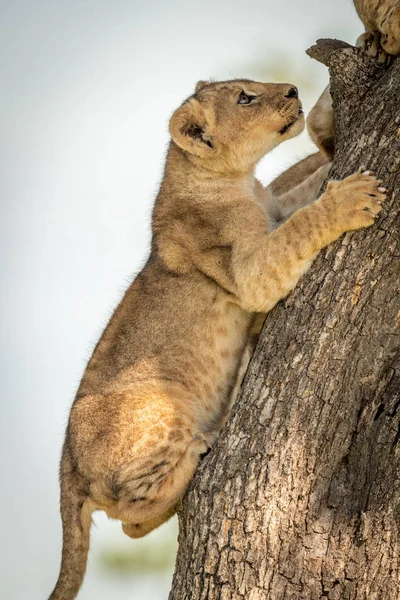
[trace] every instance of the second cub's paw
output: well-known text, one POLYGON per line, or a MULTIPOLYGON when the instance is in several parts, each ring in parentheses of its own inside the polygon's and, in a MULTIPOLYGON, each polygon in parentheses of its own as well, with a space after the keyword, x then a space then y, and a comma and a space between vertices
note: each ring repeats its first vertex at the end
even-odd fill
POLYGON ((335 208, 335 218, 340 229, 344 232, 371 226, 374 222, 376 217, 382 209, 382 204, 386 199, 387 191, 382 185, 382 181, 375 178, 370 171, 363 171, 361 170, 341 181, 333 181, 328 184, 327 191, 335 208))
POLYGON ((376 60, 378 64, 383 65, 389 65, 391 62, 393 57, 386 52, 382 47, 381 42, 381 34, 377 32, 372 32, 368 31, 363 34, 357 39, 356 46, 361 48, 365 50, 367 54, 376 60))

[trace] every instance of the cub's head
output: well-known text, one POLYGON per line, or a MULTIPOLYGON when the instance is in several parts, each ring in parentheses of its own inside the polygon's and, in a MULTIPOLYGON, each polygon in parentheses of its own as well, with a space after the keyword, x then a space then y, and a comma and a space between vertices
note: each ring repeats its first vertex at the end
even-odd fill
POLYGON ((252 169, 266 153, 283 141, 300 133, 304 127, 304 117, 296 86, 288 84, 261 83, 245 80, 234 80, 225 82, 198 82, 194 95, 187 99, 174 113, 170 122, 170 131, 173 142, 183 150, 194 162, 199 162, 205 167, 220 173, 242 173, 252 169))

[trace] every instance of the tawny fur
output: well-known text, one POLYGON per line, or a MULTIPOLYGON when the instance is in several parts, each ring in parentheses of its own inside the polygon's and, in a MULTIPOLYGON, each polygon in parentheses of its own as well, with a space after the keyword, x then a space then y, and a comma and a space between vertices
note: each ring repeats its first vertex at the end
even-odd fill
POLYGON ((364 47, 370 55, 376 58, 380 63, 385 64, 390 56, 396 56, 400 54, 400 0, 354 0, 356 10, 366 29, 366 33, 361 36, 358 41, 358 45, 364 47))
POLYGON ((253 177, 256 164, 270 149, 304 129, 301 105, 291 85, 263 84, 244 80, 219 83, 199 83, 194 94, 174 114, 170 123, 171 140, 164 175, 154 209, 152 246, 148 262, 127 291, 104 332, 88 364, 71 411, 61 462, 61 509, 63 525, 63 546, 61 572, 51 600, 71 600, 77 595, 85 571, 92 511, 103 510, 111 517, 122 521, 124 532, 133 538, 143 536, 172 516, 202 457, 212 444, 226 418, 265 314, 292 290, 319 250, 347 231, 372 225, 385 197, 374 177, 357 173, 343 181, 330 182, 324 195, 314 201, 329 169, 326 156, 315 156, 290 170, 266 189, 253 177), (244 98, 253 97, 247 105, 237 101, 244 98))
POLYGON ((328 86, 324 91, 311 111, 307 120, 308 130, 312 139, 319 149, 322 155, 324 155, 331 160, 334 154, 334 116, 332 103, 332 99, 328 86))

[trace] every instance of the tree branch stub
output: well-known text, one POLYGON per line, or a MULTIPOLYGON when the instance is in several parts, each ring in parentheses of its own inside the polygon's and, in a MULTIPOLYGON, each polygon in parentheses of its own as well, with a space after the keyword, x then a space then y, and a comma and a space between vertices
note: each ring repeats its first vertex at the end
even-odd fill
POLYGON ((339 95, 342 100, 347 100, 348 96, 361 98, 369 88, 370 88, 385 74, 387 67, 381 66, 362 49, 352 46, 345 42, 334 39, 320 39, 310 48, 306 52, 309 56, 328 67, 332 81, 332 95, 339 95))

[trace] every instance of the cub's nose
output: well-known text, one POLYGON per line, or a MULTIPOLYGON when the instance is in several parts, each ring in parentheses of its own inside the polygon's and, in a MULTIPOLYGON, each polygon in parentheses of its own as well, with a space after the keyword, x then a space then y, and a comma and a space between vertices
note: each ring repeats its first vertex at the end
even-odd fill
POLYGON ((298 96, 299 96, 297 87, 293 86, 294 87, 291 87, 285 96, 285 98, 296 98, 297 100, 298 96))

